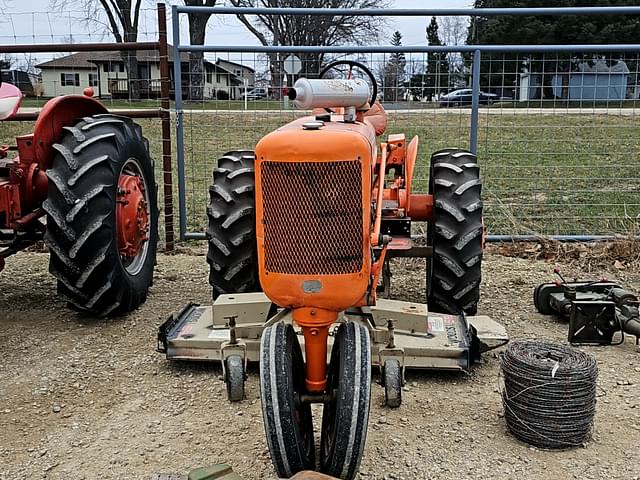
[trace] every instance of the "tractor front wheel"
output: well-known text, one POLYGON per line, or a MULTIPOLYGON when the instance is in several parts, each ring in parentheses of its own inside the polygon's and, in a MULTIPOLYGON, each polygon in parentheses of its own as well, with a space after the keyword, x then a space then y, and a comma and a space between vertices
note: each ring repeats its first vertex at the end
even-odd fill
POLYGON ((103 317, 126 313, 136 308, 145 301, 152 281, 158 237, 157 230, 158 214, 153 162, 149 154, 147 141, 142 135, 141 127, 128 118, 107 114, 84 118, 73 127, 64 127, 64 133, 59 142, 53 146, 55 153, 51 166, 46 172, 49 182, 48 198, 42 203, 47 215, 47 231, 45 239, 50 251, 50 272, 57 278, 59 294, 72 306, 82 311, 103 317))
POLYGON ((481 273, 481 265, 483 250, 483 204, 481 198, 481 183, 476 156, 468 151, 450 149, 434 153, 431 159, 429 185, 429 192, 434 197, 434 221, 428 225, 427 242, 433 249, 433 255, 429 262, 427 273, 427 299, 430 309, 446 314, 476 314, 480 291, 481 273))

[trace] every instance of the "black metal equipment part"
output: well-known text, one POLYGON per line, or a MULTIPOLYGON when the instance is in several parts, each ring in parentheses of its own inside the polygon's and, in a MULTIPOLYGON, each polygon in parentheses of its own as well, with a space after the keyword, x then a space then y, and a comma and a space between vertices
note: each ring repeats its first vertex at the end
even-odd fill
POLYGON ((625 333, 636 337, 636 344, 640 344, 640 319, 638 298, 615 283, 604 280, 598 281, 580 281, 566 282, 556 268, 555 272, 562 281, 551 283, 545 283, 538 285, 534 291, 534 304, 539 312, 546 315, 556 314, 569 320, 568 342, 575 344, 595 344, 604 345, 621 344, 624 340, 625 333), (613 339, 616 332, 621 332, 621 339, 613 344, 613 339))

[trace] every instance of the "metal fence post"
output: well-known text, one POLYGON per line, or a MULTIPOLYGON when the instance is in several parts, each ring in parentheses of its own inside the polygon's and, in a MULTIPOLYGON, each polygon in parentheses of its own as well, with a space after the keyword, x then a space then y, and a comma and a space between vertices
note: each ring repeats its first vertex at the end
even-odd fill
POLYGON ((472 154, 477 154, 478 128, 479 106, 480 84, 480 76, 481 54, 480 50, 475 50, 473 54, 472 83, 472 104, 471 113, 470 136, 470 144, 469 149, 472 154))
POLYGON ((175 4, 172 8, 173 51, 174 73, 174 89, 176 116, 176 141, 178 176, 179 225, 179 235, 180 241, 184 241, 186 237, 187 226, 185 169, 184 146, 184 137, 182 91, 182 79, 180 49, 180 39, 179 16, 178 8, 175 4))

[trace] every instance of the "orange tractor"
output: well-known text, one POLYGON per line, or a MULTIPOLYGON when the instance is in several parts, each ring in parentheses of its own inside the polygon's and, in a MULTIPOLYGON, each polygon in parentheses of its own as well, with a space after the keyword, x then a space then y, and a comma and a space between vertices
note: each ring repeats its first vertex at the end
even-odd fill
MULTIPOLYGON (((32 134, 17 137, 16 147, 0 146, 0 271, 4 268, 5 258, 44 238, 50 252, 49 270, 57 278, 59 294, 73 307, 81 311, 100 316, 110 316, 128 312, 144 302, 152 279, 156 253, 158 216, 153 164, 149 154, 148 143, 138 125, 128 118, 110 114, 102 104, 91 97, 93 93, 89 88, 84 95, 71 95, 53 98, 41 109, 32 134)), ((14 85, 0 83, 0 121, 17 113, 22 95, 14 85)))
POLYGON ((428 194, 413 193, 412 186, 418 148, 418 137, 407 142, 404 135, 391 135, 379 145, 375 138, 386 130, 387 116, 377 101, 376 79, 364 65, 347 60, 330 64, 317 79, 299 79, 288 96, 300 109, 315 109, 312 116, 296 120, 263 137, 253 151, 232 151, 221 157, 215 170, 208 215, 210 280, 214 293, 214 307, 191 305, 168 319, 159 331, 159 349, 173 359, 221 360, 230 401, 243 399, 246 362, 259 360, 262 407, 267 443, 278 475, 287 478, 299 471, 317 468, 311 404, 324 404, 318 468, 327 474, 347 480, 356 476, 365 443, 370 400, 372 366, 379 367, 387 406, 399 407, 405 368, 467 370, 482 352, 507 342, 506 331, 486 316, 475 316, 479 295, 483 239, 481 184, 476 156, 463 150, 436 151, 431 160, 428 194), (390 257, 428 255, 427 298, 433 313, 422 304, 377 298, 377 290, 388 291, 390 257), (412 221, 429 222, 426 246, 414 245, 411 234, 412 221), (348 70, 347 79, 323 78, 333 70, 348 70), (355 70, 365 73, 354 79, 355 70))

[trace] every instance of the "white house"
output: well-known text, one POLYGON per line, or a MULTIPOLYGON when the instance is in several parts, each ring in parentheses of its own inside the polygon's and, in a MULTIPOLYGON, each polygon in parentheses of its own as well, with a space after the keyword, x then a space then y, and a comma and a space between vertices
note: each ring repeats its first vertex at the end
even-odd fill
POLYGON ((231 74, 233 79, 237 79, 239 81, 235 82, 234 91, 232 94, 232 98, 241 99, 245 89, 250 90, 255 87, 256 77, 255 69, 242 64, 218 58, 215 65, 222 68, 231 74))
MULTIPOLYGON (((43 96, 50 97, 66 94, 81 94, 84 89, 89 86, 94 88, 95 95, 102 98, 128 98, 131 81, 138 81, 141 98, 158 98, 160 94, 160 68, 158 51, 138 51, 136 55, 138 60, 137 78, 130 79, 120 52, 81 52, 61 57, 36 65, 42 73, 43 96)), ((243 83, 230 71, 205 59, 204 64, 204 77, 203 94, 205 99, 220 98, 239 98, 237 87, 243 83)), ((181 80, 183 99, 189 100, 189 61, 187 52, 181 52, 182 82, 181 80)), ((171 97, 174 97, 175 87, 173 65, 173 49, 169 45, 169 66, 171 86, 171 97)))

